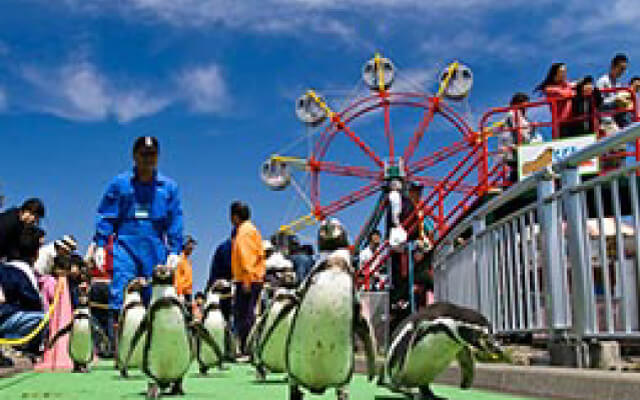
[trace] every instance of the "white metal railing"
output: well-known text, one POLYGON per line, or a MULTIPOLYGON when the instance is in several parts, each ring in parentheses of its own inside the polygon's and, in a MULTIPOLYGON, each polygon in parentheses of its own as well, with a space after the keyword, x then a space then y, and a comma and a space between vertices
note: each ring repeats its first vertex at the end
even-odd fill
POLYGON ((640 338, 639 314, 640 268, 640 208, 638 188, 640 165, 634 162, 602 176, 583 180, 576 169, 581 163, 606 154, 622 146, 633 145, 640 136, 640 123, 636 123, 618 133, 583 149, 518 183, 474 212, 448 233, 435 250, 434 257, 436 298, 469 306, 479 310, 491 320, 495 332, 505 334, 540 331, 547 331, 551 337, 566 336, 581 338, 640 338), (532 191, 536 190, 536 200, 487 226, 486 218, 512 200, 532 191), (453 248, 458 238, 471 229, 472 234, 465 244, 453 248))

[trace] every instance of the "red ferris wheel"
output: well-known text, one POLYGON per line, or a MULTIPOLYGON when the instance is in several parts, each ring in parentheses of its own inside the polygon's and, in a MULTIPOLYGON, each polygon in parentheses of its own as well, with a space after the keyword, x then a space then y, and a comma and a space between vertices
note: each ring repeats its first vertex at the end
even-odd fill
POLYGON ((477 196, 488 187, 491 173, 488 169, 486 141, 479 140, 480 135, 473 130, 462 106, 473 85, 473 74, 468 67, 456 61, 434 74, 437 91, 434 95, 417 85, 408 85, 391 60, 377 54, 363 66, 361 81, 364 91, 338 109, 334 109, 328 100, 314 90, 307 90, 296 102, 296 115, 309 130, 306 156, 274 154, 265 161, 260 170, 262 181, 272 190, 284 190, 292 186, 309 209, 309 213, 279 228, 282 232, 295 233, 319 221, 366 202, 368 209, 360 222, 360 233, 355 241, 358 248, 368 231, 378 225, 385 209, 385 195, 390 180, 397 180, 403 183, 420 182, 426 189, 419 208, 434 221, 435 230, 442 233, 462 215, 477 196), (296 178, 296 174, 303 174, 304 178, 296 178))

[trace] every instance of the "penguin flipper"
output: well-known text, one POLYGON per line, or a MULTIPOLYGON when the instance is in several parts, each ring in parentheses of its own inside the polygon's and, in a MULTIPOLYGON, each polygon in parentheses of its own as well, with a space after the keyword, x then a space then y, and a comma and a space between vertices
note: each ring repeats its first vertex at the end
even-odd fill
POLYGON ((52 347, 59 338, 70 332, 73 326, 73 320, 66 325, 61 329, 57 331, 51 340, 49 341, 48 346, 49 348, 52 347))
POLYGON ((461 371, 461 381, 460 386, 462 389, 466 389, 470 388, 473 382, 474 378, 474 360, 469 347, 465 346, 457 353, 457 360, 459 364, 461 371))
POLYGON ((128 365, 133 354, 136 348, 137 343, 148 328, 149 320, 149 315, 152 313, 147 313, 133 335, 129 350, 125 358, 123 365, 122 364, 121 369, 126 375, 128 365))
POLYGON ((233 334, 230 329, 228 325, 225 325, 225 353, 228 352, 228 356, 231 361, 234 363, 236 358, 234 349, 235 339, 233 334))
MULTIPOLYGON (((277 327, 280 322, 286 318, 289 313, 298 305, 296 302, 289 302, 281 308, 279 313, 275 317, 273 323, 269 327, 269 329, 262 335, 262 340, 256 339, 260 341, 257 344, 257 348, 254 349, 261 358, 262 353, 262 349, 263 345, 267 342, 277 327)), ((263 326, 261 330, 264 328, 263 326)))
POLYGON ((218 363, 221 367, 224 355, 219 346, 214 339, 204 327, 201 323, 192 323, 191 327, 195 335, 205 342, 208 345, 212 348, 218 358, 219 362, 218 363))
POLYGON ((355 332, 362 341, 364 345, 367 361, 368 378, 371 382, 376 374, 376 349, 375 338, 368 320, 360 313, 356 314, 355 332))

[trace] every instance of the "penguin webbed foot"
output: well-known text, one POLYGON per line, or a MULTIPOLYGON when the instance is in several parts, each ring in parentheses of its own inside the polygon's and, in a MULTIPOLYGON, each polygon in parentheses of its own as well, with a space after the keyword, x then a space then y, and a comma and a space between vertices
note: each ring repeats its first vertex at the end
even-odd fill
POLYGON ((123 368, 123 369, 120 370, 120 375, 121 377, 126 379, 127 377, 128 379, 128 370, 123 368))
POLYGON ((175 382, 172 387, 172 389, 170 393, 172 395, 184 395, 185 393, 183 389, 182 382, 182 380, 175 382))
POLYGON ((303 394, 298 385, 290 385, 289 388, 289 400, 303 400, 303 394))
POLYGON ((207 375, 207 374, 209 367, 205 366, 200 366, 199 369, 200 374, 203 375, 207 375))
POLYGON ((256 369, 256 380, 262 382, 264 382, 266 379, 266 372, 263 366, 257 366, 256 369))
POLYGON ((425 387, 420 387, 419 392, 419 396, 418 394, 417 399, 422 400, 448 400, 447 398, 435 395, 432 391, 429 386, 423 386, 425 387))
POLYGON ((349 398, 349 393, 347 387, 336 388, 336 396, 337 400, 348 400, 349 398))

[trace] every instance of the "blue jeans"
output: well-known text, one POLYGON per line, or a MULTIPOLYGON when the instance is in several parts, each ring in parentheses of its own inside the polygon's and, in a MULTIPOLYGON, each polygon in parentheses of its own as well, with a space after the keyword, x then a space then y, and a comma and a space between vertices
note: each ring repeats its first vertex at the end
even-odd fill
MULTIPOLYGON (((0 323, 0 337, 12 339, 24 337, 33 331, 44 317, 44 312, 28 311, 18 311, 0 323)), ((37 353, 46 329, 43 329, 40 333, 33 338, 25 347, 26 350, 33 353, 37 353)))

